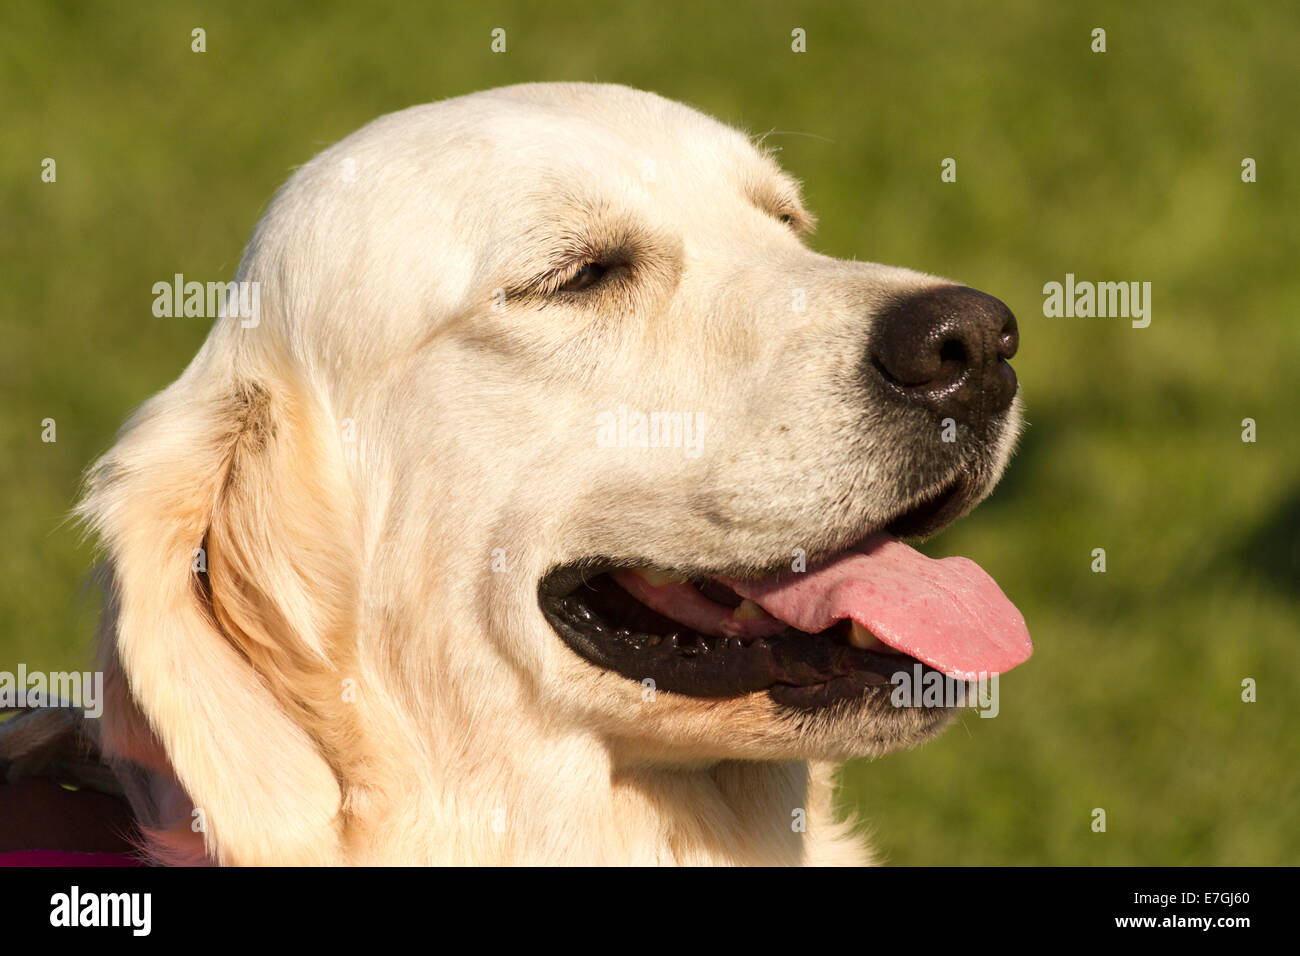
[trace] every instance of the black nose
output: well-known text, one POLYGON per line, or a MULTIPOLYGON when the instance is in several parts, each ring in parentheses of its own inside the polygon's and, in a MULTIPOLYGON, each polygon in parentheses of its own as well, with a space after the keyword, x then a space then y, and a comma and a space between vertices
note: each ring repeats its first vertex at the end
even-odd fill
POLYGON ((946 286, 914 294, 896 303, 877 317, 870 347, 870 361, 890 392, 964 424, 977 424, 1009 407, 1017 391, 1017 379, 1008 361, 1018 349, 1018 331, 1015 317, 1003 301, 963 286, 946 286))

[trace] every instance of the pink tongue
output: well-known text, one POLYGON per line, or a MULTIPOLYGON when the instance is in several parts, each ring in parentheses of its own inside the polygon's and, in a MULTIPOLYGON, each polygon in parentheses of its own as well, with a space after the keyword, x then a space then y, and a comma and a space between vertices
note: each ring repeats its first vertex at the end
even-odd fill
POLYGON ((738 594, 754 601, 771 615, 809 634, 823 631, 839 620, 852 619, 868 629, 886 644, 960 680, 978 680, 980 673, 1002 673, 1027 660, 1033 648, 1023 617, 995 583, 978 565, 963 556, 932 560, 883 532, 818 569, 751 582, 721 579, 738 594))

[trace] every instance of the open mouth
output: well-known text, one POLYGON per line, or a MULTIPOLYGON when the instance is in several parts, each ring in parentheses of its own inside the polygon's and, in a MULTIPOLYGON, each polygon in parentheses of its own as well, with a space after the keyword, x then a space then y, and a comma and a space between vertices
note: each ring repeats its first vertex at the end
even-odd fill
POLYGON ((753 579, 674 571, 647 565, 593 561, 566 566, 549 573, 539 585, 539 605, 550 624, 573 650, 594 664, 656 688, 697 697, 718 698, 765 691, 779 704, 809 710, 888 688, 897 671, 936 670, 955 680, 975 680, 1010 669, 1028 658, 1033 648, 1022 616, 983 569, 966 558, 929 559, 883 531, 806 571, 780 570, 753 579))

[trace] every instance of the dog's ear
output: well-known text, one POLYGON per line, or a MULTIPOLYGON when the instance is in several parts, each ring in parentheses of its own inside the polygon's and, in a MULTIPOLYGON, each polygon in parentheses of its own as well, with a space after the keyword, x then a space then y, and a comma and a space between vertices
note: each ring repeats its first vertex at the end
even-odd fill
POLYGON ((134 700, 203 823, 206 853, 218 862, 240 864, 325 864, 338 861, 342 830, 342 754, 355 752, 355 728, 340 684, 352 672, 357 551, 337 437, 324 408, 286 375, 250 377, 204 367, 202 352, 182 378, 145 404, 126 425, 116 445, 93 467, 79 514, 99 536, 106 550, 113 589, 105 629, 134 700))

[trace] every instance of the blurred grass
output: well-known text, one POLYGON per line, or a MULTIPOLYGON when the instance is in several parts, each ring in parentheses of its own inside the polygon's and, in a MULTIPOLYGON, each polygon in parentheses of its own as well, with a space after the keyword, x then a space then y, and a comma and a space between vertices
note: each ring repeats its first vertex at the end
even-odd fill
POLYGON ((108 445, 127 412, 178 375, 207 332, 201 323, 152 318, 152 283, 175 273, 230 276, 256 217, 292 168, 377 115, 416 103, 522 80, 606 80, 653 89, 771 138, 823 221, 814 245, 829 254, 905 265, 957 278, 1004 298, 1020 316, 1023 344, 1017 363, 1031 423, 1003 486, 978 511, 926 547, 975 557, 1022 607, 1037 641, 1036 657, 1003 680, 1000 717, 965 721, 926 748, 845 768, 843 803, 864 810, 890 863, 1300 863, 1300 751, 1296 730, 1300 617, 1299 281, 1296 276, 1300 9, 1293 3, 1167 5, 933 4, 634 4, 6 4, 0 38, 4 130, 0 305, 1 450, 0 667, 59 668, 85 663, 95 607, 81 596, 90 553, 63 522, 83 468, 108 445), (1041 286, 1070 272, 1080 279, 1152 281, 1153 323, 1138 331, 1122 320, 1043 318, 1041 286), (958 183, 940 183, 939 161, 957 158, 958 183), (1109 53, 1090 53, 1090 30, 1107 29, 1109 53), (507 29, 508 53, 490 53, 489 31, 507 29), (1089 572, 1092 548, 1107 548, 1107 574, 1089 572), (1244 156, 1258 160, 1258 184, 1239 181, 1244 156), (790 53, 790 30, 807 29, 808 53, 790 53), (40 160, 57 159, 58 184, 40 182, 40 160), (190 53, 190 29, 207 29, 207 53, 190 53), (1242 678, 1258 680, 1258 703, 1240 702, 1242 678), (1092 808, 1107 809, 1108 833, 1090 832, 1092 808), (1242 418, 1258 421, 1258 443, 1240 442, 1242 418), (43 418, 57 419, 57 443, 39 441, 43 418))

